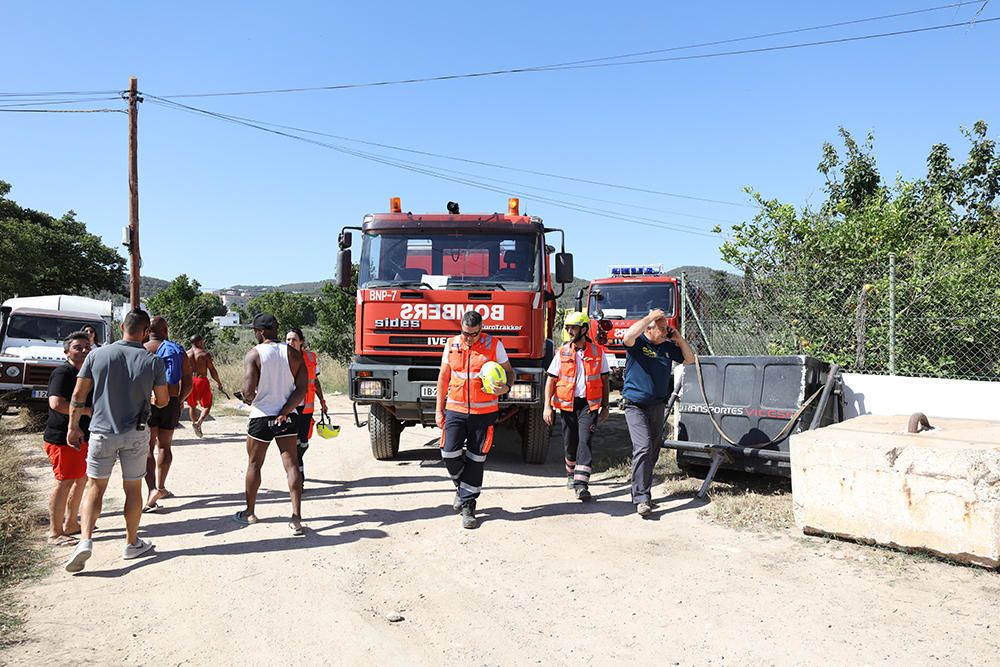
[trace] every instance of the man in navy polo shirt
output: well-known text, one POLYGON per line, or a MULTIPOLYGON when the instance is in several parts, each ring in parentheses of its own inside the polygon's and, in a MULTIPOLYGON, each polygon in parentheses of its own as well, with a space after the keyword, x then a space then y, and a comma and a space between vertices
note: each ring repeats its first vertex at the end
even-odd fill
POLYGON ((653 470, 662 447, 665 405, 669 397, 672 362, 688 364, 694 362, 694 355, 689 345, 668 322, 662 310, 654 309, 646 316, 632 325, 622 339, 627 352, 622 394, 625 406, 625 415, 633 447, 631 493, 638 514, 645 519, 652 511, 651 487, 653 470))

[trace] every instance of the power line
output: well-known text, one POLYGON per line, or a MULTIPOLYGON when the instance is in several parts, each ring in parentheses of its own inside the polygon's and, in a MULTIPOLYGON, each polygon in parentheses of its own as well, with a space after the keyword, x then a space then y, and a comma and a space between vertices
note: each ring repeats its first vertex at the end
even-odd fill
POLYGON ((978 16, 986 6, 983 0, 966 0, 966 1, 922 9, 838 22, 814 26, 779 31, 749 36, 691 44, 667 48, 618 55, 559 63, 544 67, 558 67, 634 57, 727 44, 819 30, 903 17, 983 3, 976 15, 978 16))
MULTIPOLYGON (((771 52, 869 40, 880 38, 907 35, 961 27, 969 27, 969 22, 962 22, 874 34, 825 40, 795 44, 702 54, 687 56, 677 56, 666 58, 658 58, 639 60, 617 63, 599 63, 557 68, 552 68, 546 71, 576 69, 585 69, 668 62, 674 62, 771 52)), ((1000 17, 978 20, 976 24, 990 23, 1000 20, 1000 17)))
POLYGON ((56 97, 79 96, 106 95, 117 95, 122 91, 114 90, 82 91, 65 91, 43 92, 0 92, 0 97, 56 97))
POLYGON ((51 106, 69 104, 77 104, 102 101, 112 101, 120 98, 117 96, 106 96, 102 97, 95 97, 83 98, 72 100, 55 100, 24 102, 9 102, 9 100, 4 100, 6 104, 0 104, 0 108, 30 107, 51 106))
POLYGON ((0 108, 0 113, 127 113, 127 111, 122 109, 110 109, 106 108, 100 109, 8 109, 0 108))
MULTIPOLYGON (((308 138, 245 121, 232 118, 225 115, 157 98, 147 94, 148 101, 167 107, 203 115, 314 145, 382 164, 433 177, 439 179, 502 194, 510 194, 508 190, 500 188, 469 178, 444 174, 431 167, 402 162, 393 159, 308 138)), ((618 212, 590 207, 571 202, 538 195, 528 192, 521 192, 523 198, 575 211, 635 224, 663 229, 675 232, 713 238, 717 238, 717 234, 687 229, 670 223, 653 219, 625 215, 618 212)))
MULTIPOLYGON (((708 198, 605 182, 516 167, 415 149, 348 137, 324 132, 280 124, 239 116, 214 112, 172 101, 160 96, 145 94, 151 100, 158 100, 180 106, 199 113, 211 113, 232 120, 267 126, 302 133, 325 137, 425 156, 455 161, 498 169, 610 188, 695 201, 741 207, 751 207, 744 203, 708 198)), ((718 219, 706 218, 718 221, 718 219)))
MULTIPOLYGON (((530 66, 466 73, 397 79, 360 83, 319 86, 219 92, 161 95, 161 99, 172 99, 294 93, 343 90, 477 78, 514 74, 629 66, 665 62, 674 62, 744 55, 853 42, 922 33, 969 26, 968 21, 902 30, 784 45, 681 56, 612 62, 581 61, 575 64, 530 66)), ((999 18, 979 19, 976 25, 995 22, 999 18)), ((731 41, 758 38, 754 36, 731 41)), ((627 56, 612 56, 608 59, 626 57, 627 56)), ((875 20, 880 17, 857 21, 875 20)), ((665 49, 649 53, 671 50, 665 49)), ((948 5, 941 8, 957 6, 948 5)))

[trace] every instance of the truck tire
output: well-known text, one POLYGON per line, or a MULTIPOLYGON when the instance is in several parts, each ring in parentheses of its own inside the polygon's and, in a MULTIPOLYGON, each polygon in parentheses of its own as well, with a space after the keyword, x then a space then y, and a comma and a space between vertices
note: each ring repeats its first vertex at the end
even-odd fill
POLYGON ((525 462, 531 464, 544 464, 547 458, 550 436, 550 428, 543 419, 543 410, 542 406, 527 409, 522 428, 522 457, 525 462))
POLYGON ((378 460, 392 460, 398 455, 402 426, 392 413, 383 404, 373 404, 370 409, 368 423, 371 447, 374 458, 378 460))

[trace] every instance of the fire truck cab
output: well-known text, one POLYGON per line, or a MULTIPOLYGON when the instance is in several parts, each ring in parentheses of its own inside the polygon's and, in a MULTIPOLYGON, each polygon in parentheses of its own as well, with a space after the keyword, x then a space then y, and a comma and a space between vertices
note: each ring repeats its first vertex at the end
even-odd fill
POLYGON ((507 380, 512 389, 500 399, 500 422, 514 425, 520 433, 524 461, 542 464, 547 454, 549 430, 542 419, 545 369, 555 351, 552 340, 556 301, 552 282, 565 284, 573 280, 572 255, 565 253, 562 230, 545 227, 540 218, 520 215, 518 199, 509 199, 507 213, 461 214, 456 203, 448 203, 448 213, 418 214, 403 211, 398 197, 390 199, 390 213, 365 215, 361 227, 345 227, 340 233, 337 282, 342 288, 351 285, 352 229, 360 232, 361 242, 356 299, 354 358, 349 366, 350 397, 356 405, 370 405, 368 425, 373 456, 384 461, 398 455, 401 430, 409 425, 434 426, 438 376, 445 344, 459 332, 463 314, 471 309, 483 314, 483 331, 502 340, 516 374, 507 380), (546 244, 546 234, 560 233, 562 252, 546 244), (550 273, 549 256, 555 254, 555 281, 550 273))
POLYGON ((610 277, 595 279, 589 284, 585 296, 582 289, 577 296, 579 310, 586 311, 591 320, 591 338, 605 346, 611 371, 611 383, 613 388, 620 390, 626 357, 622 339, 630 326, 656 308, 663 310, 671 326, 679 328, 680 287, 678 278, 664 274, 662 264, 642 264, 638 265, 614 265, 609 268, 610 277), (586 295, 586 309, 582 302, 586 295))

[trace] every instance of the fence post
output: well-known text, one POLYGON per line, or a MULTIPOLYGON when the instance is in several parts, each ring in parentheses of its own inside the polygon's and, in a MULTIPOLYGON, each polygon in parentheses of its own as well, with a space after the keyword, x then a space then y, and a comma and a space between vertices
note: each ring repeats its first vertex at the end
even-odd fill
POLYGON ((889 366, 889 375, 896 375, 895 324, 895 263, 896 257, 895 253, 889 253, 889 320, 888 324, 889 366))
POLYGON ((686 297, 687 293, 686 272, 681 272, 680 279, 680 301, 679 305, 680 319, 680 334, 683 339, 686 335, 686 305, 687 301, 686 297))

